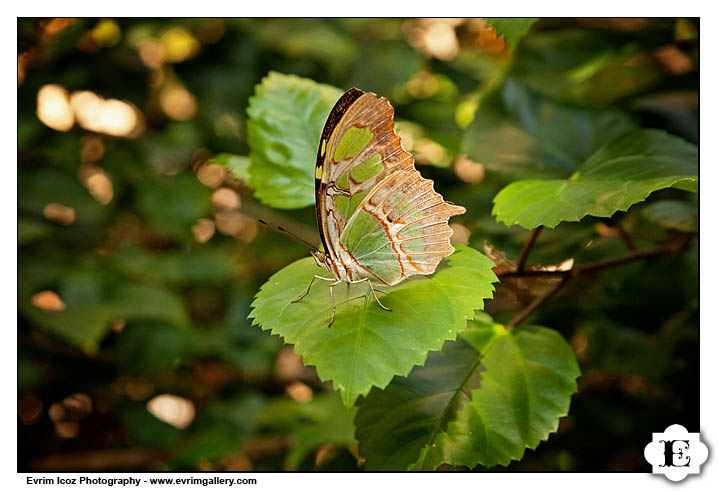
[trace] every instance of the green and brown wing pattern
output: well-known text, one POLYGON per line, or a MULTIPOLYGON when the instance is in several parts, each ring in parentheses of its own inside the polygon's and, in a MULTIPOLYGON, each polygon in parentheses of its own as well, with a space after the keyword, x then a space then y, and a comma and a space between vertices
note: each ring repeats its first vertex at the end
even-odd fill
POLYGON ((399 170, 380 182, 362 203, 351 218, 340 238, 340 245, 346 250, 362 269, 366 269, 389 285, 393 285, 412 275, 433 273, 441 259, 455 252, 450 242, 453 231, 448 225, 448 218, 464 213, 465 208, 445 202, 442 196, 433 189, 433 181, 422 178, 417 170, 406 171, 399 170))
POLYGON ((353 272, 352 278, 370 277, 392 285, 413 274, 431 274, 441 259, 455 251, 450 244, 451 230, 448 224, 449 217, 466 212, 464 208, 445 202, 442 196, 433 190, 433 182, 422 178, 414 166, 413 156, 404 149, 394 129, 393 119, 394 111, 387 99, 354 88, 342 96, 329 117, 320 141, 317 165, 317 215, 323 242, 332 259, 353 272))
POLYGON ((413 157, 401 148, 400 140, 393 130, 393 109, 385 98, 378 99, 374 93, 365 93, 357 89, 350 89, 340 98, 328 119, 319 146, 316 172, 317 182, 317 215, 321 233, 326 236, 325 248, 337 243, 340 235, 352 213, 375 185, 396 169, 413 169, 413 157))

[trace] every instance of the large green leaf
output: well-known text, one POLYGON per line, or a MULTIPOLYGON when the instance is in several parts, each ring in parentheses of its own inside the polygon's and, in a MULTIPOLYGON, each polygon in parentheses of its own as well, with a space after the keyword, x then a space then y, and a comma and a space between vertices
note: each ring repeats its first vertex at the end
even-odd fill
POLYGON ((262 287, 255 299, 250 317, 264 329, 283 337, 285 342, 294 345, 294 351, 303 356, 304 364, 316 366, 319 377, 324 381, 332 380, 334 387, 342 392, 344 403, 350 406, 361 395, 366 395, 372 386, 385 387, 395 375, 407 375, 414 365, 423 365, 429 350, 439 350, 446 339, 453 339, 466 324, 466 319, 473 317, 475 309, 481 309, 485 298, 491 297, 496 278, 492 271, 493 263, 474 249, 457 245, 457 251, 442 262, 432 276, 415 276, 393 287, 376 286, 383 304, 392 309, 389 313, 378 306, 365 284, 335 286, 336 314, 334 323, 330 328, 331 303, 325 282, 320 281, 300 303, 290 303, 304 292, 314 274, 327 275, 326 270, 318 268, 311 257, 296 261, 271 277, 262 287))
POLYGON ((263 202, 274 207, 288 209, 305 207, 314 204, 314 169, 319 138, 326 119, 331 109, 342 93, 339 89, 296 76, 270 72, 255 89, 255 95, 251 97, 248 109, 248 141, 250 148, 250 160, 249 173, 256 196, 263 202))
POLYGON ((492 93, 483 100, 474 120, 464 135, 462 149, 473 161, 480 162, 490 171, 519 177, 553 176, 562 177, 576 170, 580 164, 594 152, 613 139, 634 126, 625 114, 615 110, 588 109, 557 102, 540 95, 523 84, 509 78, 500 90, 492 93))
POLYGON ((526 34, 533 24, 539 20, 538 18, 486 18, 485 20, 495 28, 497 35, 502 35, 509 47, 509 51, 513 51, 522 37, 526 34))
POLYGON ((695 146, 682 139, 657 130, 636 130, 620 136, 595 153, 567 180, 525 180, 512 183, 496 195, 492 212, 498 220, 510 226, 516 224, 528 229, 542 225, 553 228, 562 221, 577 221, 588 215, 610 218, 616 211, 626 211, 630 206, 643 200, 654 191, 670 187, 697 192, 698 153, 695 146))
POLYGON ((360 455, 366 458, 366 468, 370 470, 433 470, 443 463, 466 467, 507 465, 513 460, 521 459, 526 448, 534 448, 558 428, 559 418, 567 414, 571 396, 576 390, 576 379, 580 373, 573 351, 557 332, 544 327, 522 326, 507 330, 503 326, 487 323, 471 322, 469 327, 456 342, 448 342, 440 352, 431 353, 425 366, 414 369, 408 377, 396 377, 385 390, 374 389, 359 408, 356 421, 360 455))

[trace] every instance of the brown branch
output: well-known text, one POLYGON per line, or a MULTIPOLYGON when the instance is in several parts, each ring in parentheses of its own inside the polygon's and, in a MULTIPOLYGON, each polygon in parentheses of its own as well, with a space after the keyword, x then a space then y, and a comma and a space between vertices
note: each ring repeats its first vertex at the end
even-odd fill
POLYGON ((521 323, 533 312, 559 292, 568 282, 572 278, 585 274, 595 273, 604 269, 663 255, 676 255, 681 253, 695 240, 695 234, 680 242, 650 250, 637 250, 625 256, 587 263, 576 266, 569 270, 557 271, 534 270, 522 271, 495 272, 500 278, 513 277, 561 276, 561 281, 536 298, 505 325, 508 329, 521 323))
POLYGON ((648 258, 664 255, 674 254, 680 251, 674 247, 667 246, 649 250, 637 250, 625 256, 588 263, 580 265, 574 268, 572 272, 573 277, 582 274, 591 273, 599 271, 603 269, 641 261, 648 258))
POLYGON ((612 219, 613 225, 617 230, 627 248, 631 251, 635 251, 636 247, 632 237, 626 230, 620 220, 616 219, 612 219))
POLYGON ((528 240, 524 246, 521 252, 516 269, 517 273, 523 271, 530 252, 539 234, 544 227, 541 225, 533 230, 528 240))
POLYGON ((496 275, 501 278, 514 277, 534 277, 557 276, 566 276, 575 277, 584 274, 596 272, 606 268, 627 264, 662 255, 674 255, 683 252, 695 237, 691 236, 690 238, 679 243, 648 250, 636 250, 622 257, 614 258, 582 264, 576 266, 569 270, 536 270, 512 271, 496 271, 496 275))
POLYGON ((516 326, 522 322, 539 307, 560 291, 566 284, 570 278, 570 276, 566 275, 561 280, 561 281, 551 288, 545 291, 543 294, 536 298, 527 306, 507 323, 505 327, 510 328, 516 326))

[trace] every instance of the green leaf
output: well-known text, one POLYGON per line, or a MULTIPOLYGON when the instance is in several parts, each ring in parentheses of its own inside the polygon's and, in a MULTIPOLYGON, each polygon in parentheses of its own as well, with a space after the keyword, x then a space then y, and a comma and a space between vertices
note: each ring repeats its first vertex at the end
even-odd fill
POLYGON ((177 368, 192 349, 190 334, 187 330, 170 325, 158 324, 141 324, 127 326, 123 331, 117 343, 122 365, 128 373, 144 376, 153 375, 156 373, 177 368))
POLYGON ((493 263, 477 251, 467 247, 456 246, 457 251, 442 262, 432 276, 415 276, 393 287, 376 286, 380 299, 392 312, 381 310, 365 284, 335 286, 336 314, 334 323, 330 328, 331 302, 325 281, 313 286, 309 295, 300 302, 290 303, 304 292, 315 274, 327 274, 326 270, 318 268, 312 258, 306 258, 293 263, 274 275, 264 284, 254 300, 250 317, 263 329, 283 337, 286 344, 294 344, 294 351, 302 356, 305 364, 316 366, 321 381, 332 380, 335 388, 340 390, 345 404, 350 406, 361 395, 367 394, 372 386, 385 387, 395 375, 407 375, 414 365, 423 364, 429 351, 440 349, 445 340, 455 338, 457 332, 465 327, 466 319, 473 318, 474 310, 483 308, 483 300, 491 297, 496 278, 492 271, 493 263))
POLYGON ((122 284, 114 295, 106 299, 94 298, 85 303, 68 302, 66 310, 57 312, 42 310, 30 305, 29 293, 23 293, 19 306, 20 313, 30 321, 89 354, 96 353, 102 340, 110 331, 112 322, 119 319, 130 321, 150 321, 165 322, 177 326, 187 326, 188 318, 182 300, 172 292, 160 286, 122 284))
POLYGON ((669 333, 663 332, 649 334, 627 326, 621 326, 609 321, 604 321, 599 319, 580 329, 577 333, 583 347, 581 354, 586 366, 586 373, 617 374, 628 374, 641 376, 659 380, 669 373, 674 359, 673 354, 676 342, 672 341, 669 333))
POLYGON ((697 230, 698 226, 698 210, 696 204, 685 201, 675 200, 664 200, 651 203, 641 210, 643 216, 649 220, 657 223, 666 228, 683 232, 693 232, 697 230))
POLYGON ((231 276, 237 260, 236 256, 228 251, 218 249, 200 248, 189 251, 163 251, 159 253, 131 246, 125 246, 118 251, 117 262, 120 270, 136 278, 141 278, 156 281, 163 281, 180 284, 192 284, 215 283, 227 281, 231 276))
POLYGON ((164 176, 153 179, 145 179, 139 187, 138 206, 152 228, 170 236, 194 241, 191 227, 197 220, 208 215, 211 209, 210 190, 203 186, 194 175, 188 172, 184 172, 174 176, 164 176))
POLYGON ((473 161, 480 162, 490 171, 522 177, 551 176, 562 177, 576 170, 583 161, 608 142, 634 126, 624 113, 613 110, 588 109, 557 102, 543 96, 510 78, 499 91, 494 92, 482 101, 476 117, 464 135, 462 149, 473 161))
POLYGON ((271 72, 255 87, 255 95, 251 97, 248 109, 248 143, 250 147, 250 180, 256 196, 264 203, 277 208, 290 209, 314 205, 314 170, 318 143, 326 118, 341 94, 340 89, 295 76, 271 72))
POLYGON ((169 448, 177 444, 183 431, 155 418, 144 405, 134 404, 127 409, 122 414, 123 425, 134 443, 155 448, 169 448))
POLYGON ((18 218, 17 233, 18 247, 20 247, 35 242, 42 239, 46 239, 52 235, 55 229, 51 224, 37 220, 18 218))
POLYGON ((539 20, 538 18, 486 18, 487 23, 491 24, 496 30, 497 36, 502 34, 504 39, 507 43, 511 53, 516 47, 521 38, 527 33, 533 24, 539 20))
POLYGON ((602 29, 567 29, 543 30, 535 33, 523 40, 521 48, 517 53, 512 65, 510 75, 545 95, 562 100, 592 106, 605 105, 655 86, 661 79, 666 77, 666 72, 648 53, 671 40, 670 32, 658 36, 656 30, 650 28, 635 32, 611 31, 610 37, 602 29))
POLYGON ((246 184, 249 184, 251 177, 249 171, 250 159, 246 156, 242 156, 225 153, 221 153, 214 158, 211 162, 213 164, 219 165, 227 167, 228 171, 232 176, 246 184))
POLYGON ((199 430, 193 434, 192 439, 185 445, 180 448, 171 460, 171 465, 181 468, 196 468, 199 463, 203 460, 215 462, 236 452, 240 446, 240 442, 232 433, 225 431, 221 428, 210 428, 212 427, 199 430))
POLYGON ((697 150, 695 146, 682 139, 657 130, 635 130, 617 138, 591 156, 569 180, 526 180, 514 182, 500 191, 494 199, 492 214, 496 215, 497 220, 510 226, 516 224, 528 229, 542 225, 553 228, 562 221, 578 221, 587 215, 610 218, 616 211, 626 211, 630 206, 643 200, 654 191, 670 187, 697 192, 697 150))
POLYGON ((544 327, 522 326, 507 330, 501 326, 471 322, 469 327, 457 341, 447 343, 442 351, 430 354, 425 366, 414 369, 408 377, 396 377, 384 391, 374 389, 359 408, 356 421, 360 455, 366 458, 366 470, 434 470, 443 463, 467 467, 504 465, 522 458, 526 448, 533 449, 557 429, 559 418, 567 414, 571 396, 577 389, 576 379, 580 374, 572 349, 557 332, 544 327))
POLYGON ((291 442, 291 448, 285 459, 285 469, 295 471, 309 454, 324 444, 329 443, 339 446, 348 446, 354 443, 354 419, 356 415, 356 408, 348 408, 344 406, 340 397, 335 393, 320 393, 311 400, 305 403, 286 400, 278 400, 267 408, 262 416, 266 422, 278 422, 289 431, 291 442))
POLYGON ((112 321, 118 318, 117 311, 114 305, 106 304, 102 304, 83 307, 71 308, 61 312, 44 311, 31 306, 20 306, 21 313, 28 319, 45 330, 90 354, 96 353, 100 342, 110 330, 112 321))

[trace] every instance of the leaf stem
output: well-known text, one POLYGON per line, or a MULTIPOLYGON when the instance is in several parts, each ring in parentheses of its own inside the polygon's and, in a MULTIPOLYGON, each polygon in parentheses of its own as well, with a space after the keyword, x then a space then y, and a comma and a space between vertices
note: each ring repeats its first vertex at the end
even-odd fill
POLYGON ((544 226, 540 225, 533 230, 528 240, 524 246, 521 252, 516 269, 517 272, 521 272, 523 271, 528 258, 530 252, 539 234, 544 226))

